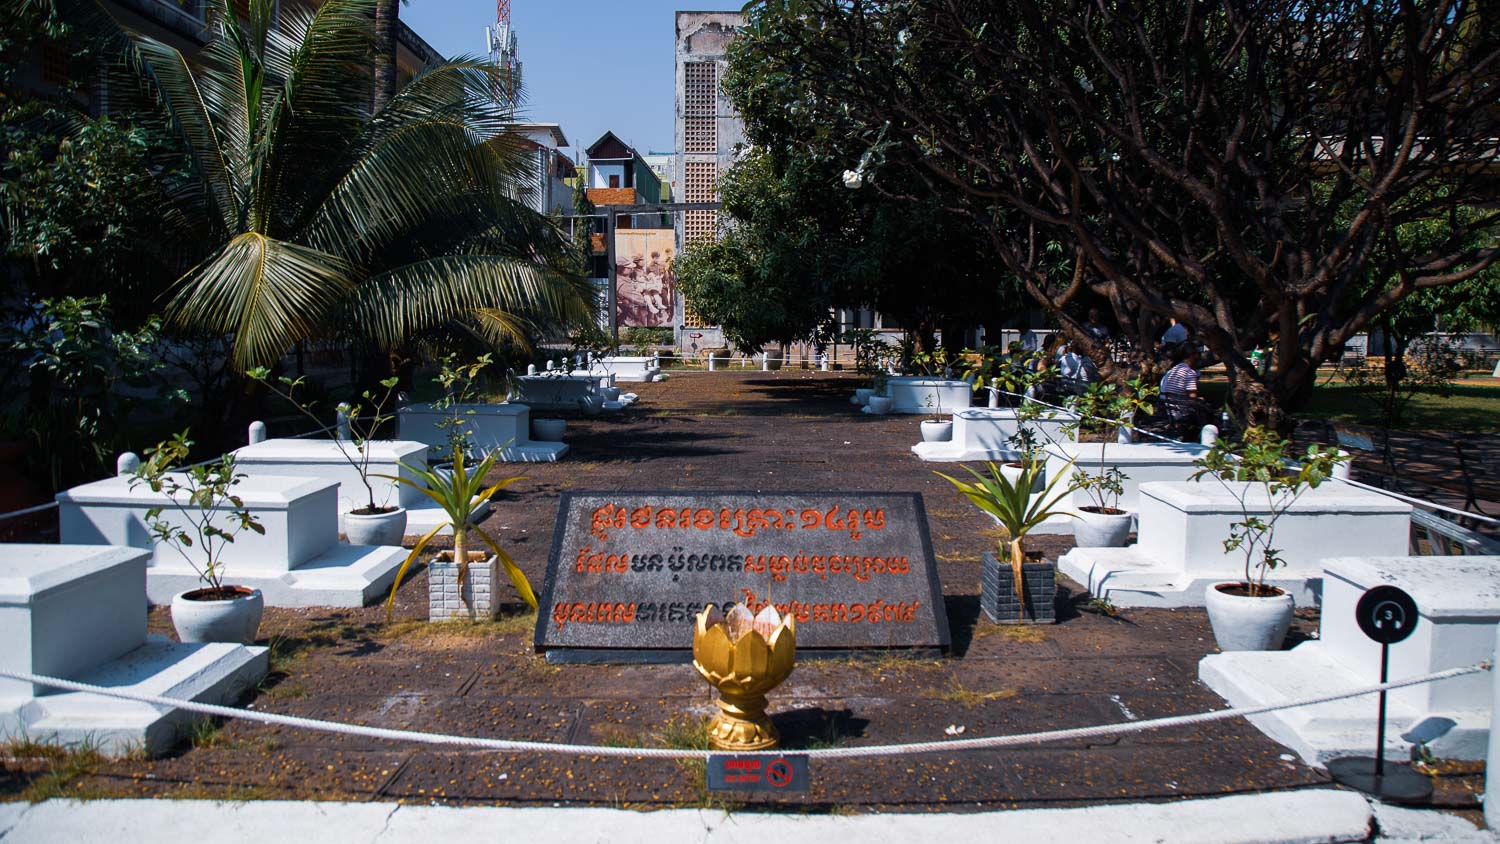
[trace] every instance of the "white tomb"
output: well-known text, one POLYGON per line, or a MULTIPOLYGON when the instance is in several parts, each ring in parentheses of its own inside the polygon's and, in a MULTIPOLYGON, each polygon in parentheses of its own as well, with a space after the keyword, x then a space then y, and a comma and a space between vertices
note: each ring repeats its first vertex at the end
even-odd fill
MULTIPOLYGON (((1123 607, 1175 607, 1203 605, 1205 591, 1216 583, 1244 580, 1244 552, 1226 552, 1223 545, 1233 523, 1244 518, 1236 496, 1216 479, 1206 478, 1200 482, 1149 482, 1139 487, 1138 543, 1124 548, 1075 548, 1058 559, 1058 569, 1089 589, 1090 593, 1123 607)), ((1335 555, 1392 556, 1404 554, 1409 544, 1411 506, 1384 495, 1336 483, 1327 483, 1303 493, 1277 520, 1275 544, 1287 564, 1268 573, 1267 582, 1289 591, 1298 606, 1317 606, 1322 588, 1322 559, 1335 555)), ((1255 485, 1235 482, 1236 489, 1247 489, 1252 513, 1264 516, 1271 512, 1265 493, 1255 485)))
POLYGON ((924 377, 899 376, 888 379, 882 394, 892 399, 891 413, 908 414, 945 414, 954 413, 971 407, 972 387, 967 381, 924 377))
MULTIPOLYGON (((182 644, 146 632, 146 577, 148 552, 141 549, 101 546, 7 544, 0 547, 5 559, 0 575, 0 663, 7 670, 49 676, 140 693, 217 704, 231 703, 262 680, 268 671, 267 648, 232 644, 182 644)), ((138 747, 157 753, 172 745, 193 714, 81 692, 71 692, 0 678, 0 730, 5 735, 66 743, 96 742, 106 754, 119 755, 138 747)))
MULTIPOLYGON (((226 582, 261 589, 267 606, 363 606, 384 593, 407 553, 400 547, 352 546, 338 542, 338 483, 334 480, 274 475, 248 475, 232 489, 264 529, 264 535, 244 529, 221 552, 226 582)), ((162 518, 193 533, 191 524, 165 493, 155 493, 129 476, 119 476, 76 487, 58 494, 61 543, 87 545, 117 545, 148 549, 154 544, 144 516, 149 509, 162 508, 162 518)), ((152 603, 169 603, 173 595, 202 585, 193 563, 201 565, 198 548, 182 549, 193 556, 191 562, 173 545, 157 544, 147 574, 147 595, 152 603)), ((229 530, 229 523, 216 517, 215 523, 229 530)))
MULTIPOLYGON (((236 451, 237 465, 250 476, 262 474, 333 479, 339 482, 338 500, 339 532, 344 533, 343 515, 368 503, 367 492, 357 472, 331 440, 275 439, 251 444, 236 451)), ((415 487, 397 483, 379 475, 417 479, 412 469, 426 469, 429 446, 415 441, 381 440, 366 443, 371 450, 369 472, 377 506, 397 505, 407 509, 406 536, 423 536, 448 517, 437 504, 415 487)), ((488 514, 489 506, 486 502, 475 513, 476 522, 488 514)), ((357 454, 353 442, 344 442, 351 454, 357 454)), ((451 533, 451 528, 445 528, 442 533, 451 533)))
MULTIPOLYGON (((1392 584, 1412 595, 1421 615, 1410 638, 1390 646, 1389 679, 1395 680, 1473 664, 1492 658, 1500 615, 1500 556, 1395 557, 1332 558, 1325 561, 1321 637, 1287 651, 1226 653, 1207 656, 1199 664, 1200 679, 1236 707, 1267 705, 1373 685, 1379 681, 1380 646, 1366 637, 1355 624, 1354 609, 1360 595, 1375 585, 1392 584)), ((1491 676, 1478 673, 1393 691, 1388 695, 1387 759, 1408 760, 1415 743, 1424 742, 1435 756, 1456 759, 1485 759, 1490 724, 1491 676)), ((1251 716, 1248 720, 1272 738, 1293 749, 1308 763, 1318 765, 1338 756, 1371 755, 1376 735, 1376 694, 1251 716)))
POLYGON ((649 382, 657 380, 661 373, 658 358, 645 356, 608 356, 593 360, 590 367, 591 371, 606 373, 623 382, 649 382))
MULTIPOLYGON (((1021 453, 1012 440, 1019 427, 1015 408, 971 408, 953 412, 953 430, 951 442, 918 442, 911 450, 922 460, 940 462, 975 461, 1011 461, 1020 459, 1021 453)), ((1077 419, 1076 414, 1060 412, 1027 423, 1036 433, 1038 444, 1070 441, 1074 438, 1063 431, 1064 427, 1077 419)))
POLYGON ((606 373, 584 373, 577 372, 566 375, 550 375, 521 376, 516 379, 516 392, 513 400, 535 410, 579 410, 586 401, 595 400, 603 411, 619 411, 635 401, 637 397, 634 393, 621 393, 611 400, 605 392, 615 379, 614 375, 606 373))
POLYGON ((516 403, 461 404, 450 407, 436 407, 431 404, 413 405, 401 408, 398 414, 400 438, 446 449, 449 445, 448 431, 444 426, 457 415, 467 426, 476 450, 484 454, 499 452, 500 460, 510 462, 554 462, 568 452, 567 444, 555 442, 539 442, 530 440, 530 411, 527 405, 516 403))

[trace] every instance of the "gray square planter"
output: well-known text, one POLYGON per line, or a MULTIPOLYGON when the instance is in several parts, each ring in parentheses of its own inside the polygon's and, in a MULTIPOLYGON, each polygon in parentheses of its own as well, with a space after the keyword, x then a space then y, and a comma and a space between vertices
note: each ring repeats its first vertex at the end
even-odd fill
POLYGON ((1008 562, 1001 564, 993 553, 986 552, 982 559, 981 604, 984 613, 991 621, 1001 624, 1048 624, 1056 622, 1056 570, 1052 563, 1045 561, 1024 563, 1022 571, 1025 588, 1025 611, 1021 611, 1016 595, 1013 570, 1008 562))
POLYGON ((442 551, 429 566, 429 620, 434 622, 458 620, 480 620, 497 618, 500 606, 494 590, 499 574, 498 558, 479 552, 469 552, 470 561, 466 577, 461 589, 458 578, 459 571, 450 551, 442 551))

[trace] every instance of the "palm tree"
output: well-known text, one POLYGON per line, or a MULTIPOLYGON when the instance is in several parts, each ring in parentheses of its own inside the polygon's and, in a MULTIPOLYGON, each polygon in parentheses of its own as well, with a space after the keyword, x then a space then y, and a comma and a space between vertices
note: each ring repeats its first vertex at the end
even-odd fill
POLYGON ((168 290, 167 317, 181 326, 233 335, 232 363, 240 370, 273 363, 293 344, 328 325, 352 326, 386 349, 431 331, 458 326, 491 342, 524 342, 533 324, 577 323, 592 318, 594 296, 555 224, 519 203, 516 192, 533 176, 516 136, 508 132, 514 112, 495 96, 497 69, 480 59, 460 58, 421 72, 372 114, 368 113, 372 51, 372 0, 328 0, 315 10, 283 5, 273 29, 273 0, 250 0, 246 24, 214 0, 213 39, 196 57, 193 69, 178 51, 146 36, 136 36, 131 58, 143 92, 155 100, 188 151, 192 188, 177 193, 211 253, 168 290))

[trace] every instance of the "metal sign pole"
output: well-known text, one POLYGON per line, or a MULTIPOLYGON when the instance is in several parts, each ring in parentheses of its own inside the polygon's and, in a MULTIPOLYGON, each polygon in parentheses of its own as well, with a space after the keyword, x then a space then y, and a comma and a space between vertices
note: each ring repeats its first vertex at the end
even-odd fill
POLYGON ((607 206, 606 244, 607 258, 607 277, 608 281, 606 302, 608 311, 609 343, 612 355, 617 352, 618 331, 617 318, 616 285, 616 231, 617 219, 615 206, 607 206))

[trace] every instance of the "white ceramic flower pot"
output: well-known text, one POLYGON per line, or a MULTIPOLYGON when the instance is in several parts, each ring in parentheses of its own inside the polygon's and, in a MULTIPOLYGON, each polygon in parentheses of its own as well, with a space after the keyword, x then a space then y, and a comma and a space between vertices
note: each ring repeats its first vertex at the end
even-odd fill
POLYGON ((1075 543, 1078 547, 1094 548, 1101 547, 1124 547, 1127 543, 1132 523, 1132 515, 1128 512, 1108 513, 1094 512, 1087 508, 1079 508, 1078 516, 1073 520, 1075 543))
MULTIPOLYGON (((1020 463, 1008 462, 1001 465, 1000 469, 1001 475, 1013 485, 1018 484, 1025 467, 1020 463)), ((1032 492, 1039 492, 1045 489, 1045 465, 1042 471, 1038 472, 1033 483, 1032 492)))
POLYGON ((853 404, 860 406, 866 406, 870 398, 876 391, 872 388, 856 388, 855 394, 851 400, 853 404))
POLYGON ((948 442, 952 440, 952 433, 953 423, 949 421, 922 420, 921 425, 921 434, 924 442, 948 442))
POLYGON ((263 595, 259 590, 242 587, 225 587, 238 591, 240 596, 225 600, 197 600, 192 597, 208 590, 195 589, 174 596, 171 603, 171 616, 180 641, 187 643, 206 643, 213 642, 250 644, 254 642, 264 607, 263 595))
POLYGON ((393 512, 363 515, 352 511, 343 515, 344 532, 351 545, 366 546, 399 546, 403 544, 407 520, 407 510, 398 506, 393 512))
POLYGON ((1231 594, 1221 590, 1225 588, 1244 587, 1242 583, 1220 583, 1205 591, 1205 605, 1216 641, 1221 651, 1263 651, 1280 649, 1291 623, 1295 606, 1292 595, 1278 588, 1275 596, 1259 597, 1231 594))
POLYGON ((566 428, 566 420, 551 418, 531 419, 531 427, 532 439, 541 442, 562 442, 566 428))
POLYGON ((885 396, 871 395, 868 399, 866 407, 871 414, 878 415, 883 415, 889 412, 893 403, 893 398, 885 396))

